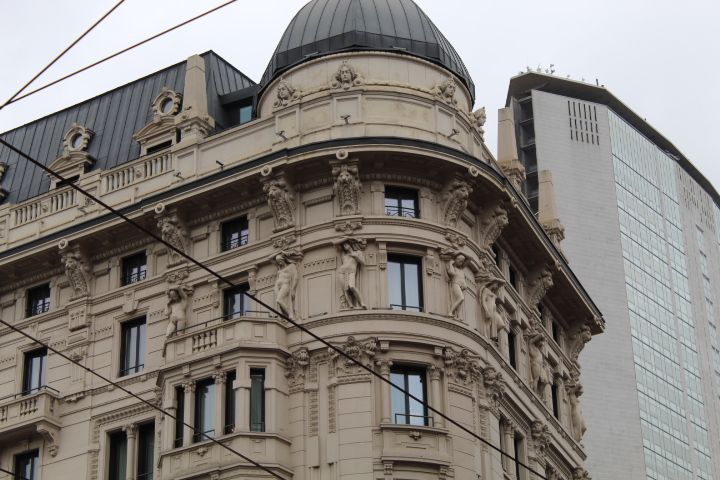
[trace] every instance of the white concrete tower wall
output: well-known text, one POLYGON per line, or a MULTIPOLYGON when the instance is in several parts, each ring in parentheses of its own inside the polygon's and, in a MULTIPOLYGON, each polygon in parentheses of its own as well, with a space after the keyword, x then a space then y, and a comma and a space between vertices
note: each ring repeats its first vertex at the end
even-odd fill
POLYGON ((570 138, 568 103, 577 100, 535 90, 532 95, 538 170, 550 170, 553 175, 557 207, 566 235, 562 248, 585 287, 601 307, 609 326, 604 335, 587 346, 582 355, 583 374, 585 379, 588 431, 584 441, 588 451, 588 469, 596 479, 645 479, 645 473, 636 384, 622 256, 609 137, 608 110, 604 105, 592 105, 597 108, 599 145, 575 141, 570 138))

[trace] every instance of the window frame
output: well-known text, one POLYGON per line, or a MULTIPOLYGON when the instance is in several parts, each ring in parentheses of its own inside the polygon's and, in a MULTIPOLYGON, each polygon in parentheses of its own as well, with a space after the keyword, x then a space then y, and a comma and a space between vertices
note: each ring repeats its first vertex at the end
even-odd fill
POLYGON ((28 318, 48 312, 50 310, 51 302, 51 290, 50 283, 45 283, 28 289, 26 295, 26 318, 28 318))
POLYGON ((388 253, 387 257, 388 291, 388 302, 391 309, 396 310, 424 312, 424 297, 422 273, 423 258, 419 256, 408 255, 404 254, 388 253), (419 305, 415 306, 411 306, 407 304, 407 285, 405 265, 413 265, 417 266, 417 283, 418 301, 419 305), (400 264, 400 283, 399 287, 401 304, 395 304, 391 303, 391 291, 393 284, 390 279, 390 263, 400 264))
POLYGON ((392 383, 394 375, 403 375, 403 385, 400 386, 406 391, 410 393, 410 375, 418 375, 422 388, 422 400, 425 402, 421 404, 423 409, 422 424, 412 423, 412 418, 417 418, 421 416, 411 414, 411 402, 418 403, 407 394, 402 392, 391 386, 391 397, 390 401, 391 407, 391 423, 399 425, 426 426, 432 426, 433 419, 428 414, 428 410, 427 406, 428 402, 427 367, 422 365, 402 364, 398 365, 393 365, 390 370, 390 378, 392 383), (403 412, 395 413, 395 406, 393 403, 393 392, 397 395, 402 395, 404 401, 403 412), (404 416, 407 421, 402 423, 397 421, 398 415, 404 416))
POLYGON ((511 327, 508 333, 508 357, 509 363, 512 368, 516 370, 518 369, 517 346, 517 336, 511 327))
POLYGON ((141 317, 130 320, 121 323, 120 348, 120 367, 118 371, 118 377, 123 377, 144 372, 145 363, 145 357, 147 353, 147 324, 146 317, 141 317), (135 348, 135 364, 130 365, 128 355, 128 330, 139 328, 135 348))
POLYGON ((207 440, 205 435, 214 438, 216 437, 215 418, 215 396, 218 392, 215 380, 211 377, 199 380, 195 384, 195 397, 193 417, 193 432, 192 443, 196 443, 207 440), (203 395, 203 389, 207 387, 207 393, 203 395), (210 422, 203 421, 206 416, 210 422), (206 427, 212 426, 211 430, 206 427))
POLYGON ((46 347, 44 347, 24 352, 23 358, 23 368, 22 391, 22 395, 28 395, 42 390, 47 384, 47 367, 48 351, 46 347), (32 359, 40 357, 40 369, 37 387, 33 385, 33 377, 35 376, 32 359))
POLYGON ((13 464, 14 480, 18 480, 22 479, 27 480, 38 480, 38 470, 40 457, 38 448, 30 450, 13 455, 13 464), (21 473, 20 461, 25 459, 29 459, 31 472, 28 477, 25 473, 21 473))
POLYGON ((174 448, 179 448, 183 446, 185 429, 184 422, 185 400, 185 390, 182 384, 175 386, 176 403, 176 407, 174 423, 174 435, 173 444, 174 448))
POLYGON ((229 434, 234 432, 236 427, 235 409, 236 403, 234 383, 237 378, 237 371, 234 369, 226 372, 226 377, 224 399, 225 412, 223 422, 223 434, 229 434))
POLYGON ((237 217, 221 222, 220 229, 221 243, 220 247, 222 252, 229 251, 243 246, 249 244, 249 222, 246 214, 241 216, 237 217), (233 242, 232 236, 236 234, 238 235, 236 242, 233 242))
POLYGON ((223 290, 223 313, 222 317, 223 321, 239 318, 247 315, 250 311, 250 298, 245 294, 249 293, 249 285, 245 283, 229 288, 223 290), (230 302, 231 298, 240 293, 240 309, 237 311, 229 312, 230 302))
POLYGON ((131 255, 126 256, 121 259, 121 286, 129 285, 141 282, 147 278, 147 255, 145 251, 141 251, 131 255), (142 263, 138 261, 140 258, 144 259, 142 263), (138 271, 134 272, 137 267, 138 271))
POLYGON ((126 466, 127 466, 128 445, 126 432, 121 429, 107 432, 107 457, 108 461, 107 476, 108 480, 124 480, 127 476, 126 466), (122 449, 119 449, 116 440, 121 443, 122 449), (113 470, 114 466, 121 470, 113 470))
POLYGON ((249 405, 249 427, 251 432, 266 432, 266 390, 265 386, 266 380, 266 372, 265 368, 259 367, 252 367, 249 372, 250 380, 249 405), (258 396, 261 400, 258 406, 254 401, 254 392, 259 388, 260 392, 258 396), (254 417, 257 416, 262 420, 259 422, 254 422, 254 417), (256 378, 261 378, 260 383, 256 382, 256 378), (259 408, 259 413, 255 413, 255 408, 259 408))
POLYGON ((413 218, 420 219, 419 197, 418 190, 412 188, 397 186, 386 185, 385 188, 383 204, 384 212, 385 216, 394 216, 404 218, 413 218), (415 207, 409 208, 403 206, 403 201, 411 200, 415 207), (387 205, 388 200, 395 200, 397 205, 387 205), (388 207, 391 212, 395 209, 393 213, 388 213, 388 207), (408 216, 405 211, 412 214, 408 216))
POLYGON ((154 421, 138 424, 137 435, 137 440, 136 451, 137 457, 135 458, 136 470, 134 477, 137 480, 152 480, 154 476, 155 444, 155 425, 154 421), (148 467, 147 471, 140 473, 143 466, 148 467))

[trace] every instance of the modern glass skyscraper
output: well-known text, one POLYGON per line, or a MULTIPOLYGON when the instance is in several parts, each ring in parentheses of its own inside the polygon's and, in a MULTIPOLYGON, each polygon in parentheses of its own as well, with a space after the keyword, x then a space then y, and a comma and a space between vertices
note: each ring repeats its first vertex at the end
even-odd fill
POLYGON ((588 430, 585 441, 589 456, 588 469, 595 479, 650 479, 680 480, 720 478, 720 354, 717 330, 718 306, 720 299, 720 195, 679 150, 605 88, 537 73, 527 73, 511 78, 507 105, 512 108, 519 159, 525 169, 524 192, 535 210, 547 204, 539 184, 546 170, 551 171, 557 215, 566 228, 562 250, 601 309, 607 322, 606 334, 583 351, 583 379, 588 430))

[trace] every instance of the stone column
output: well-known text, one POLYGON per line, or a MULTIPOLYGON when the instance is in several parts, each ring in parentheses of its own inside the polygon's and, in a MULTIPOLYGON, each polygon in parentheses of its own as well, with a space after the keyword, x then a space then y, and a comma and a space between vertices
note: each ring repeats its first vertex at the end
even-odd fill
POLYGON ((249 419, 249 404, 250 380, 247 376, 249 371, 240 366, 237 369, 237 373, 235 383, 235 417, 236 431, 246 432, 250 430, 249 419))
POLYGON ((215 407, 214 430, 214 438, 218 437, 224 434, 225 412, 225 405, 224 401, 225 397, 226 379, 226 372, 222 371, 221 372, 217 372, 213 375, 215 386, 215 407))
MULTIPOLYGON (((381 382, 380 389, 382 404, 381 419, 381 423, 392 423, 394 420, 390 417, 392 416, 391 409, 391 392, 392 388, 387 382, 381 382)), ((390 381, 390 369, 393 363, 387 359, 382 361, 378 361, 377 363, 380 368, 380 373, 384 379, 390 381)))
POLYGON ((129 424, 122 428, 126 433, 127 440, 126 457, 126 480, 134 480, 136 476, 137 441, 137 424, 129 424))
POLYGON ((194 381, 190 381, 183 384, 184 394, 184 415, 183 422, 184 420, 183 446, 187 446, 193 443, 193 433, 195 404, 195 388, 196 386, 194 381))
MULTIPOLYGON (((441 369, 433 365, 429 368, 431 384, 431 388, 430 390, 431 394, 430 405, 438 411, 442 411, 442 395, 440 378, 441 380, 441 369)), ((433 426, 440 428, 444 428, 444 419, 440 416, 434 413, 432 414, 433 420, 433 426)))

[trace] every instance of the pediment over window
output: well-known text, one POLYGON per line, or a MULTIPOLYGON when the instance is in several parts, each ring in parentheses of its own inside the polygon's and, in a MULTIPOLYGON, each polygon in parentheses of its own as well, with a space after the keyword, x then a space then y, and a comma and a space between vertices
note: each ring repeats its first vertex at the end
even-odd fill
POLYGON ((152 120, 133 135, 133 138, 140 143, 142 156, 155 150, 171 146, 177 143, 177 129, 175 125, 175 116, 181 110, 182 95, 166 87, 163 87, 162 91, 153 101, 152 106, 153 116, 152 120))
MULTIPOLYGON (((63 177, 68 180, 77 179, 87 171, 94 163, 95 159, 91 157, 87 150, 94 134, 93 131, 82 125, 74 123, 63 138, 63 154, 59 157, 50 163, 49 168, 63 177)), ((51 188, 55 188, 60 181, 55 175, 49 175, 51 182, 51 188)))

